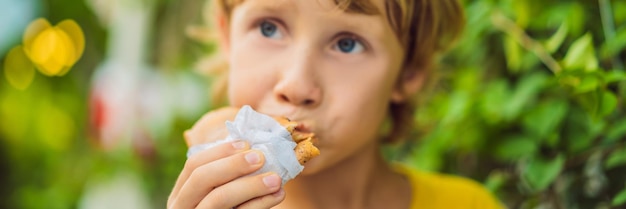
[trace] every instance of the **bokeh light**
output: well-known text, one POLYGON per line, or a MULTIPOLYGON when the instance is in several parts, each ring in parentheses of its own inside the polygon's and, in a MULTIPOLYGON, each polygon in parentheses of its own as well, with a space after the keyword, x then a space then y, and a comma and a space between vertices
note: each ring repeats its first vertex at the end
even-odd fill
MULTIPOLYGON (((75 208, 84 209, 117 208, 147 209, 165 207, 168 196, 185 162, 187 148, 181 134, 207 111, 226 102, 211 99, 225 89, 209 87, 226 80, 214 75, 202 76, 215 60, 209 59, 219 47, 212 37, 210 0, 0 0, 0 171, 0 208, 75 208)), ((512 208, 548 208, 556 204, 563 208, 626 208, 626 100, 626 0, 580 1, 462 0, 468 23, 462 38, 449 56, 441 57, 444 64, 437 72, 438 85, 428 86, 420 97, 424 104, 417 108, 414 141, 383 150, 386 156, 420 169, 471 177, 482 183, 512 208), (557 77, 545 63, 547 58, 561 67, 561 74, 557 77), (612 27, 602 21, 602 16, 613 17, 612 27)))
POLYGON ((24 90, 30 85, 34 77, 34 68, 38 69, 41 73, 47 76, 64 76, 80 58, 84 52, 85 44, 84 34, 80 26, 73 20, 65 20, 53 27, 45 18, 39 18, 30 23, 26 29, 23 36, 23 45, 19 45, 13 48, 6 56, 4 62, 4 69, 6 78, 12 87, 17 89, 24 90))
POLYGON ((4 70, 5 76, 10 85, 18 89, 23 90, 27 88, 32 82, 34 78, 35 72, 35 68, 24 52, 22 46, 17 46, 10 50, 5 59, 4 66, 4 70))
POLYGON ((60 76, 65 75, 81 56, 84 50, 84 35, 79 25, 73 20, 64 20, 56 26, 52 27, 46 19, 41 18, 32 22, 26 30, 23 37, 23 41, 25 52, 42 74, 49 76, 60 76))

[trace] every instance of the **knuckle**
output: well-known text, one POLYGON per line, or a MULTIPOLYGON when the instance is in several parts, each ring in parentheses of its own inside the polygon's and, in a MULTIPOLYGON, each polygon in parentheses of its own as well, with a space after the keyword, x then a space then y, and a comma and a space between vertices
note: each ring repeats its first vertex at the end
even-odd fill
POLYGON ((232 173, 233 174, 239 177, 249 174, 256 170, 254 167, 246 163, 245 161, 243 162, 240 160, 233 160, 230 162, 225 162, 225 167, 227 166, 231 169, 229 169, 232 173))
POLYGON ((242 172, 249 172, 255 170, 259 168, 265 163, 265 159, 263 153, 260 151, 254 150, 250 150, 252 151, 245 152, 238 155, 235 163, 238 164, 239 170, 242 172))
POLYGON ((185 162, 183 170, 195 170, 199 165, 199 158, 197 156, 193 156, 189 158, 185 162))
POLYGON ((223 190, 219 189, 216 189, 207 195, 207 208, 225 208, 229 207, 227 204, 228 200, 228 196, 223 190))
POLYGON ((199 178, 197 177, 201 176, 201 170, 199 169, 194 169, 196 170, 192 170, 187 180, 187 182, 195 182, 196 178, 199 178))
POLYGON ((268 208, 268 209, 279 204, 282 200, 271 195, 268 195, 254 199, 251 200, 245 203, 238 207, 236 208, 241 209, 253 209, 268 208))

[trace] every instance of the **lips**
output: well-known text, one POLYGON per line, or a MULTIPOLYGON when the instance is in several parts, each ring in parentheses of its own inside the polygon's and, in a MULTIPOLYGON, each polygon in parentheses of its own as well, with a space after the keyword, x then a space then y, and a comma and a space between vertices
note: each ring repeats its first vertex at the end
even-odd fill
POLYGON ((311 126, 303 122, 299 122, 295 128, 296 131, 303 132, 312 132, 311 128, 309 127, 311 126))
POLYGON ((313 132, 307 131, 310 129, 304 123, 300 123, 292 121, 285 117, 274 117, 282 126, 286 128, 289 133, 290 133, 292 138, 297 144, 294 149, 297 158, 300 164, 303 165, 312 158, 317 156, 321 153, 318 148, 313 145, 317 140, 317 138, 313 132))
POLYGON ((315 133, 313 126, 314 122, 310 120, 303 120, 301 121, 297 120, 293 120, 289 118, 283 117, 273 117, 276 119, 292 134, 294 141, 298 142, 307 138, 312 138, 313 143, 317 145, 318 139, 319 134, 315 133), (281 123, 279 118, 283 118, 281 123))

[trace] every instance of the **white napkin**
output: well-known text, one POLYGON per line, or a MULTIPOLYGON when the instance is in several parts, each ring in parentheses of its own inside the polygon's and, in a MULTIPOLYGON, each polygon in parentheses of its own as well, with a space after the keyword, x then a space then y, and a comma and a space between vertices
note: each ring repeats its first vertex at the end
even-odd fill
POLYGON ((233 122, 227 121, 226 124, 229 134, 227 138, 222 140, 193 146, 188 150, 187 156, 189 157, 197 152, 211 148, 217 145, 238 140, 248 141, 252 149, 261 151, 265 157, 265 163, 261 169, 249 175, 254 175, 271 171, 274 172, 282 178, 282 186, 301 172, 304 168, 297 160, 294 150, 296 144, 292 139, 290 133, 275 120, 271 117, 254 111, 250 106, 246 105, 241 108, 233 122))

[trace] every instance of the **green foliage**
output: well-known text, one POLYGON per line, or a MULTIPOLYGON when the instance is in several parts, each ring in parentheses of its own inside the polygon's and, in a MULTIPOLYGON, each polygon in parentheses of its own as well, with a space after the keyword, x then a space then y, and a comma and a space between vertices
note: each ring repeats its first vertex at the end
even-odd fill
POLYGON ((520 171, 522 175, 522 179, 528 184, 527 186, 533 191, 541 191, 546 189, 554 180, 559 174, 563 168, 564 164, 564 159, 563 155, 558 155, 557 157, 549 159, 544 159, 540 156, 536 156, 524 165, 524 168, 520 171))
MULTIPOLYGON (((626 48, 626 1, 616 0, 581 1, 500 0, 464 0, 468 25, 464 35, 450 55, 444 58, 438 86, 422 96, 424 102, 415 115, 417 142, 386 150, 386 154, 403 160, 419 168, 468 176, 482 182, 511 208, 623 208, 626 204, 626 48)), ((108 181, 120 171, 132 173, 143 180, 140 184, 155 206, 163 205, 184 161, 185 146, 179 133, 191 126, 195 118, 176 119, 168 135, 166 129, 154 130, 152 153, 145 155, 135 150, 106 151, 96 146, 89 130, 88 87, 93 71, 102 60, 106 50, 106 31, 83 1, 62 0, 44 1, 46 17, 54 22, 68 18, 76 19, 88 34, 86 54, 70 74, 61 78, 36 77, 32 87, 24 91, 15 90, 5 82, 0 82, 0 168, 8 172, 0 175, 0 208, 76 208, 92 181, 108 181)), ((153 58, 159 65, 177 68, 181 65, 186 68, 198 59, 194 55, 213 50, 215 46, 210 44, 207 48, 183 45, 176 51, 164 46, 178 42, 166 39, 186 30, 178 22, 166 20, 179 19, 177 13, 194 13, 180 8, 194 8, 198 6, 181 6, 184 1, 158 0, 159 7, 156 22, 153 58)))
POLYGON ((626 189, 623 190, 613 198, 612 203, 613 206, 619 206, 624 204, 625 202, 626 204, 626 189))
MULTIPOLYGON (((149 198, 149 203, 156 208, 162 208, 185 159, 186 147, 181 135, 184 129, 188 129, 201 114, 196 112, 193 119, 180 112, 172 113, 176 118, 159 130, 147 130, 154 122, 142 122, 131 129, 151 131, 140 136, 127 136, 118 140, 130 142, 126 144, 120 143, 116 149, 104 148, 96 136, 89 105, 94 71, 104 64, 107 43, 116 37, 108 37, 109 28, 97 19, 97 7, 89 8, 89 4, 96 1, 59 0, 30 1, 1 1, 0 6, 12 8, 12 5, 35 5, 38 14, 24 14, 24 20, 27 24, 31 15, 44 17, 54 22, 66 19, 75 19, 84 30, 86 37, 86 47, 84 55, 66 76, 50 78, 36 73, 33 82, 28 88, 21 90, 16 89, 7 82, 2 64, 0 64, 0 171, 0 208, 79 208, 89 192, 109 185, 120 172, 142 180, 134 182, 139 188, 139 193, 149 198)), ((175 31, 183 33, 182 24, 180 29, 173 29, 169 21, 160 21, 155 18, 154 22, 165 31, 175 31)), ((165 2, 170 0, 151 1, 159 6, 184 13, 197 13, 175 7, 166 7, 165 2)), ((169 48, 165 52, 177 55, 168 57, 186 56, 190 61, 192 52, 180 53, 169 48)), ((156 39, 155 42, 166 43, 172 48, 173 37, 156 39)), ((189 72, 189 63, 185 66, 175 66, 189 72)), ((110 187, 104 189, 112 193, 120 193, 110 187)), ((0 42, 5 41, 11 37, 0 37, 0 42)), ((100 207, 117 208, 109 205, 96 205, 100 207)), ((0 54, 0 63, 4 63, 4 55, 0 54)), ((141 0, 126 2, 135 3, 148 2, 141 0)), ((97 1, 106 5, 113 1, 97 1)), ((109 12, 110 8, 102 6, 102 10, 109 12)), ((122 204, 134 205, 125 201, 118 202, 122 204)), ((13 21, 9 18, 0 24, 13 21)), ((189 85, 179 88, 189 90, 189 85)), ((106 85, 117 85, 116 81, 106 85)), ((203 80, 200 76, 195 75, 198 80, 203 80)), ((181 75, 172 71, 171 75, 181 75)), ((170 1, 174 4, 181 1, 170 1)), ((180 79, 172 76, 172 80, 180 79)), ((187 37, 178 37, 182 40, 187 37)))
POLYGON ((464 175, 481 181, 511 208, 602 208, 621 207, 626 201, 626 174, 626 75, 624 65, 626 58, 626 5, 623 1, 571 1, 507 0, 503 1, 469 0, 465 4, 468 24, 464 36, 449 56, 445 58, 437 87, 421 96, 427 97, 415 116, 417 129, 416 136, 419 140, 414 148, 404 156, 404 160, 420 168, 464 175), (602 16, 611 18, 602 20, 602 16))

